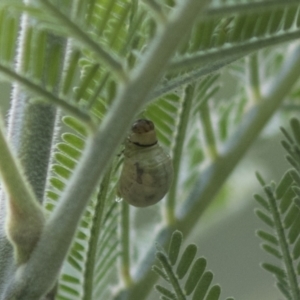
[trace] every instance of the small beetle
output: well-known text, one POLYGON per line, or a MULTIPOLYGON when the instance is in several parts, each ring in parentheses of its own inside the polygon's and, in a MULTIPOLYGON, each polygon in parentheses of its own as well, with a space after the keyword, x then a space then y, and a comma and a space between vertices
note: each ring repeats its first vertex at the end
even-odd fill
POLYGON ((132 126, 131 132, 125 143, 123 168, 121 174, 118 184, 117 193, 120 198, 122 198, 130 204, 137 207, 146 207, 155 204, 163 198, 168 191, 172 181, 173 173, 173 168, 171 159, 158 144, 155 131, 154 125, 152 121, 144 119, 137 120, 132 126))

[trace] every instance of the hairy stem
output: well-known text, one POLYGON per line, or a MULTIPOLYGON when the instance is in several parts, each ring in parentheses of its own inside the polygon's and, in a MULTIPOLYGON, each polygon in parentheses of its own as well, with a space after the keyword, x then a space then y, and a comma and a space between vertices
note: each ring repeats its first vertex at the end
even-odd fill
POLYGON ((298 284, 298 279, 296 273, 295 266, 294 268, 290 247, 284 232, 284 225, 281 218, 278 206, 278 202, 274 195, 270 186, 266 186, 264 189, 267 195, 270 209, 272 214, 276 231, 278 238, 284 262, 286 268, 288 281, 289 281, 293 298, 295 300, 300 298, 300 292, 298 284))

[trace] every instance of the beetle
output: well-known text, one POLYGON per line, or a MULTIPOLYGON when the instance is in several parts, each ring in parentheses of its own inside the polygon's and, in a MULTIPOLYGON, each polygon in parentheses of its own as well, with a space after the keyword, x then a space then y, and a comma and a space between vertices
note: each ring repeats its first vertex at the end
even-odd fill
POLYGON ((124 156, 124 160, 120 178, 117 187, 117 195, 130 204, 137 207, 145 207, 156 204, 158 202, 163 198, 168 191, 172 182, 173 174, 173 168, 171 158, 158 143, 155 130, 155 127, 152 121, 145 119, 139 119, 132 125, 130 134, 125 142, 125 147, 123 152, 124 156))

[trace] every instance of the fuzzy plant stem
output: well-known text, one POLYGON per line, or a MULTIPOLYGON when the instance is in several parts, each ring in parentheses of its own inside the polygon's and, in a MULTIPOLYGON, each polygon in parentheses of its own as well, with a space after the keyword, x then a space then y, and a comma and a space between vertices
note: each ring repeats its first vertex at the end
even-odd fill
POLYGON ((9 239, 14 246, 15 262, 18 265, 26 262, 30 256, 31 252, 37 241, 43 228, 44 222, 45 221, 42 209, 37 200, 31 187, 27 182, 24 175, 20 172, 21 167, 14 156, 5 137, 3 127, 0 130, 0 174, 6 196, 7 204, 7 220, 6 224, 7 228, 7 234, 9 239))
POLYGON ((181 41, 191 30, 194 22, 205 7, 208 1, 188 0, 181 3, 172 13, 168 22, 164 28, 160 28, 158 35, 140 65, 135 69, 126 85, 121 87, 117 96, 112 106, 97 132, 88 138, 82 157, 77 167, 65 189, 57 206, 47 222, 42 235, 28 263, 18 271, 18 277, 15 277, 7 289, 5 296, 7 300, 17 299, 28 300, 37 300, 53 286, 74 235, 83 211, 95 188, 114 154, 117 147, 123 139, 135 115, 143 106, 152 89, 162 76, 171 56, 181 41))
MULTIPOLYGON (((15 84, 13 88, 11 106, 8 122, 8 139, 12 146, 14 151, 19 157, 27 178, 31 184, 38 201, 42 202, 45 184, 52 139, 52 133, 55 114, 53 107, 42 105, 33 105, 21 89, 19 84, 15 84)), ((14 265, 12 257, 12 250, 6 236, 7 232, 4 229, 4 221, 8 222, 7 230, 9 235, 12 235, 12 230, 16 233, 18 225, 22 229, 18 234, 24 234, 23 238, 25 239, 24 229, 29 231, 28 217, 32 217, 32 226, 40 222, 40 216, 37 214, 37 220, 34 220, 34 216, 27 211, 22 213, 22 217, 24 221, 23 227, 20 223, 21 218, 16 218, 16 211, 23 211, 22 205, 27 205, 30 207, 32 201, 21 203, 17 205, 13 205, 12 198, 8 195, 6 198, 2 192, 1 198, 0 211, 0 236, 0 295, 2 290, 2 286, 10 277, 8 274, 14 265), (9 213, 6 213, 6 207, 5 203, 9 203, 10 208, 9 213)), ((16 72, 23 72, 25 68, 26 46, 30 41, 29 19, 27 15, 23 15, 21 19, 20 28, 20 35, 18 41, 18 47, 16 59, 16 72)), ((15 253, 18 258, 21 254, 15 253)), ((17 184, 12 178, 12 183, 17 184)), ((34 245, 28 240, 28 244, 34 245)), ((0 159, 5 159, 3 155, 0 159)), ((25 241, 22 241, 23 245, 25 245, 25 241)), ((15 246, 15 251, 19 251, 15 246)), ((31 236, 35 235, 32 231, 31 236)), ((41 225, 39 231, 43 228, 41 225)), ((20 239, 18 236, 14 238, 20 239)))
MULTIPOLYGON (((0 294, 1 296, 7 279, 13 268, 13 254, 12 247, 7 238, 5 227, 5 223, 7 212, 6 201, 4 192, 2 189, 0 192, 0 294)), ((8 122, 7 134, 7 138, 16 153, 19 149, 22 124, 22 119, 24 114, 25 104, 24 106, 25 95, 22 93, 18 84, 13 84, 12 99, 8 122)), ((27 30, 28 16, 24 14, 21 19, 21 29, 18 41, 18 52, 16 56, 16 70, 19 71, 23 70, 24 66, 24 52, 21 51, 21 45, 25 43, 29 37, 29 31, 27 30)))
MULTIPOLYGON (((162 228, 158 233, 155 239, 159 244, 165 246, 169 243, 172 232, 175 228, 181 231, 186 237, 200 218, 205 210, 213 200, 228 177, 233 170, 273 115, 300 76, 300 44, 295 44, 286 61, 284 62, 280 71, 262 95, 263 99, 260 103, 252 107, 244 117, 238 129, 232 136, 227 143, 217 159, 213 162, 200 174, 195 186, 184 203, 178 210, 176 223, 162 228)), ((157 277, 151 268, 154 262, 156 248, 153 246, 148 252, 134 275, 135 283, 129 290, 120 290, 112 300, 126 300, 137 299, 142 300, 146 298, 150 290, 152 289, 157 277)))

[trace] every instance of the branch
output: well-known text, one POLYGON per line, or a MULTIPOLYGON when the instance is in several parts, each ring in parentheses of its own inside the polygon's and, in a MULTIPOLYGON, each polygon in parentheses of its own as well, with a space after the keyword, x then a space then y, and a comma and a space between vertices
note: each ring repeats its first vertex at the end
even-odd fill
POLYGON ((122 88, 97 133, 88 139, 81 159, 67 186, 58 205, 46 224, 44 231, 38 244, 31 256, 30 260, 22 269, 18 270, 18 275, 7 289, 5 299, 12 299, 33 300, 37 299, 52 287, 54 283, 70 245, 82 213, 96 186, 113 156, 116 148, 121 142, 135 115, 142 107, 151 90, 161 77, 165 68, 176 48, 185 36, 192 28, 194 22, 208 1, 190 0, 183 2, 172 14, 164 29, 160 28, 159 33, 142 62, 134 71, 129 82, 122 88))
POLYGON ((197 81, 202 77, 217 71, 223 67, 230 64, 243 57, 245 55, 236 55, 232 56, 218 59, 212 63, 208 63, 204 66, 202 66, 195 70, 191 70, 185 74, 181 75, 177 78, 170 80, 164 84, 158 86, 149 96, 148 101, 156 99, 161 97, 171 92, 179 87, 189 84, 191 84, 197 81))
POLYGON ((204 63, 212 62, 216 60, 219 60, 225 57, 229 58, 237 55, 244 56, 249 54, 252 52, 260 50, 266 47, 272 46, 286 42, 295 40, 300 38, 300 29, 290 32, 286 32, 262 39, 258 39, 252 40, 235 45, 231 46, 222 46, 221 48, 213 49, 199 53, 187 58, 178 59, 177 61, 172 62, 168 68, 168 71, 184 70, 190 68, 194 68, 204 63))
POLYGON ((299 4, 299 0, 272 0, 270 1, 265 1, 239 4, 233 5, 225 5, 223 6, 210 8, 205 11, 204 16, 206 15, 207 18, 216 17, 222 17, 234 14, 250 13, 257 12, 261 13, 263 11, 268 9, 273 10, 278 7, 285 7, 283 8, 293 7, 298 4, 299 4))

